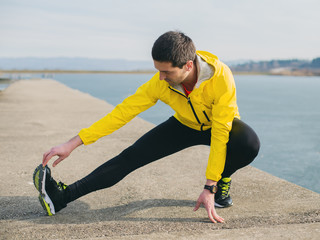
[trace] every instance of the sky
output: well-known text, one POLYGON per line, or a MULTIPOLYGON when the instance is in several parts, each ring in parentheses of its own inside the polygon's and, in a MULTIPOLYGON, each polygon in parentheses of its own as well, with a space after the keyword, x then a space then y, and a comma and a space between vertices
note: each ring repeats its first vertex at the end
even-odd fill
POLYGON ((151 49, 154 42, 164 32, 172 30, 179 30, 192 38, 199 50, 209 51, 225 61, 240 60, 303 59, 310 60, 320 56, 320 0, 314 0, 198 0, 194 1, 188 0, 92 0, 0 0, 0 57, 79 57, 109 59, 151 60, 151 49))

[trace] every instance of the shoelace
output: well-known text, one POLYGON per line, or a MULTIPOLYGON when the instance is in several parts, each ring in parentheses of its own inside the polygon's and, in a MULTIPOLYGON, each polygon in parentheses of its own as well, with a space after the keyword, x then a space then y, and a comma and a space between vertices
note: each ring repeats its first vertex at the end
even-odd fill
POLYGON ((61 190, 65 190, 67 187, 68 186, 60 181, 58 184, 58 188, 61 190))
POLYGON ((223 182, 219 184, 220 189, 222 189, 221 194, 222 198, 224 198, 228 197, 230 189, 230 182, 227 183, 223 182))

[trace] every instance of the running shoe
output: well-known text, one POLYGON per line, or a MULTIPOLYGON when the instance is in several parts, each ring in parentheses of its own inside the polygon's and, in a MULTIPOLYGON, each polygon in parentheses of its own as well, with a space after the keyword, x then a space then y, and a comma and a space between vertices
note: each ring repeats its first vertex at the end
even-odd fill
POLYGON ((218 189, 215 195, 215 206, 219 208, 224 208, 229 207, 233 205, 233 202, 231 197, 230 194, 231 178, 225 178, 227 177, 220 179, 217 184, 218 188, 218 189))
POLYGON ((65 199, 65 190, 68 186, 61 182, 57 183, 51 176, 51 172, 50 168, 46 166, 44 168, 41 163, 35 170, 33 176, 33 180, 35 188, 39 191, 39 200, 42 206, 46 212, 49 216, 53 215, 62 209, 67 206, 65 199))

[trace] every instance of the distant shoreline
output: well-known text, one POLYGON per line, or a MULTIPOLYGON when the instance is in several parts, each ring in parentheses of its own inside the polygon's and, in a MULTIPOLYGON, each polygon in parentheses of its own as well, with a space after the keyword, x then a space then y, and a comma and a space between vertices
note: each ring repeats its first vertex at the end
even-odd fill
POLYGON ((156 71, 149 70, 137 71, 110 71, 82 70, 0 70, 0 74, 20 74, 24 73, 37 74, 45 74, 49 73, 54 74, 149 74, 156 73, 156 71))
MULTIPOLYGON (((0 76, 1 78, 1 74, 155 74, 156 72, 155 70, 127 71, 116 71, 82 70, 0 70, 0 76)), ((315 72, 303 70, 299 71, 300 70, 291 71, 285 70, 287 71, 271 72, 254 72, 236 71, 232 71, 234 75, 265 75, 286 76, 320 76, 320 72, 315 72)))

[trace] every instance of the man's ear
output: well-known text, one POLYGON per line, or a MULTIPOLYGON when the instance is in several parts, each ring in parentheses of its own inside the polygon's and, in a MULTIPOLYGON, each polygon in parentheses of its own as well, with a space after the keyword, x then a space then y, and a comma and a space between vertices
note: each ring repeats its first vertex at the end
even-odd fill
POLYGON ((185 67, 186 65, 186 70, 189 71, 191 71, 193 67, 193 61, 189 60, 186 64, 185 67))

